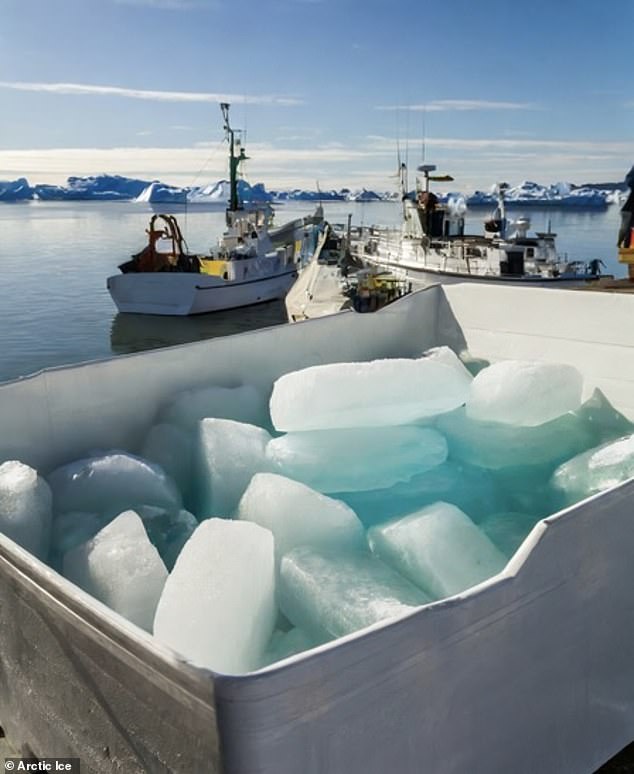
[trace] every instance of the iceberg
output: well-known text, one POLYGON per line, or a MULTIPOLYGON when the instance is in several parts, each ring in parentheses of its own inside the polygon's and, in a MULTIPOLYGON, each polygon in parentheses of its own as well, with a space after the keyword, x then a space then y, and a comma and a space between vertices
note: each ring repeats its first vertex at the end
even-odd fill
POLYGON ((157 181, 153 181, 135 198, 135 202, 142 203, 182 204, 186 204, 188 191, 183 188, 167 185, 157 181))
POLYGON ((296 548, 282 558, 279 591, 279 604, 284 615, 296 626, 318 640, 325 641, 348 634, 376 623, 405 615, 430 600, 424 593, 377 558, 368 553, 356 553, 344 554, 319 552, 311 548, 296 548))
POLYGON ((109 201, 134 199, 149 185, 148 181, 128 178, 117 175, 107 175, 103 174, 89 177, 68 177, 66 186, 39 184, 34 187, 33 192, 35 197, 42 200, 94 200, 109 201))
POLYGON ((45 560, 48 554, 51 535, 52 511, 52 497, 50 489, 45 480, 31 467, 18 461, 6 461, 0 465, 0 531, 38 558, 45 560))
POLYGON ((409 479, 444 462, 447 457, 447 443, 444 437, 434 429, 411 426, 377 428, 359 428, 335 430, 320 430, 292 433, 271 440, 266 447, 266 456, 273 469, 285 476, 296 479, 321 492, 336 492, 381 489, 409 479))
POLYGON ((365 534, 361 523, 352 509, 344 503, 319 493, 296 481, 271 473, 258 473, 252 479, 239 504, 236 515, 238 519, 254 522, 270 530, 274 535, 276 560, 278 565, 283 555, 300 546, 306 545, 326 551, 340 548, 357 549, 365 546, 365 534))
POLYGON ((387 359, 368 362, 336 363, 315 366, 283 375, 275 382, 270 402, 271 417, 275 428, 282 431, 301 431, 333 428, 376 427, 405 424, 452 410, 465 402, 471 381, 470 375, 436 359, 423 357, 418 359, 387 359))
POLYGON ((373 552, 400 573, 425 591, 433 599, 440 599, 463 591, 500 572, 506 564, 506 557, 476 525, 459 509, 449 503, 437 502, 405 517, 385 524, 372 527, 368 533, 368 539, 373 552))
MULTIPOLYGON (((153 181, 136 196, 135 201, 140 203, 163 204, 186 204, 199 205, 203 204, 225 206, 230 198, 230 181, 222 180, 215 183, 202 186, 184 187, 179 187, 166 184, 159 181, 153 181)), ((267 191, 262 182, 252 185, 241 178, 238 182, 238 195, 242 203, 268 202, 273 199, 273 195, 267 191)))
POLYGON ((576 368, 565 364, 512 360, 505 360, 494 364, 480 371, 473 380, 466 404, 466 414, 470 419, 524 426, 539 425, 580 407, 583 382, 582 376, 576 368))
POLYGON ((129 620, 146 630, 151 632, 155 610, 168 574, 156 548, 150 543, 140 517, 133 511, 126 511, 101 530, 94 538, 70 551, 65 555, 63 565, 64 575, 87 592, 129 620))
POLYGON ((0 202, 17 202, 31 199, 33 196, 33 189, 25 178, 20 178, 13 181, 0 181, 0 202))
MULTIPOLYGON (((570 183, 558 182, 548 186, 544 186, 532 181, 524 181, 516 186, 508 186, 505 191, 505 202, 508 207, 560 207, 564 208, 575 207, 603 208, 607 206, 608 202, 605 191, 586 186, 582 187, 575 187, 570 183)), ((467 206, 490 206, 495 207, 497 203, 497 194, 493 192, 476 191, 466 198, 467 206)))
POLYGON ((257 668, 261 663, 274 628, 276 611, 273 537, 270 531, 252 523, 219 519, 209 519, 200 524, 181 552, 166 583, 157 608, 154 623, 154 635, 197 666, 227 673, 244 673, 257 668))

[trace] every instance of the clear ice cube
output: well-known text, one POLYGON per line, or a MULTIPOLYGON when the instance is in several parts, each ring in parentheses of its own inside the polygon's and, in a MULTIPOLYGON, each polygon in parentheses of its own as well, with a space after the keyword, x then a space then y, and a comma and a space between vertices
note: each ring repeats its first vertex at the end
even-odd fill
POLYGON ((182 550, 167 581, 157 609, 154 624, 155 636, 198 666, 225 673, 243 673, 255 669, 262 664, 264 654, 273 631, 276 613, 273 535, 269 531, 253 523, 213 518, 202 522, 182 550))
POLYGON ((464 403, 468 395, 471 376, 438 359, 422 357, 418 359, 387 359, 368 362, 336 363, 315 366, 283 375, 275 382, 270 403, 271 417, 275 428, 284 431, 299 431, 353 427, 374 427, 407 424, 454 409, 464 403))
POLYGON ((201 518, 212 516, 228 516, 232 514, 254 474, 269 468, 265 453, 265 449, 271 437, 267 431, 254 425, 221 419, 203 419, 199 425, 197 460, 197 515, 201 518))
POLYGON ((566 364, 513 360, 506 360, 494 364, 480 371, 473 380, 466 404, 467 417, 475 420, 497 422, 523 426, 540 425, 566 413, 578 409, 581 403, 583 377, 575 367, 566 364))
POLYGON ((65 554, 63 566, 64 575, 91 595, 145 630, 151 631, 155 610, 168 574, 156 548, 150 543, 141 519, 133 510, 122 513, 90 540, 65 554))
POLYGON ((280 608, 289 620, 312 637, 325 641, 348 634, 376 623, 405 615, 429 601, 425 593, 368 552, 348 553, 315 551, 311 547, 296 548, 282 558, 279 591, 280 608))
POLYGON ((114 451, 102 456, 81 459, 57 469, 47 477, 53 494, 54 511, 58 513, 75 511, 107 514, 111 517, 139 504, 146 504, 169 508, 180 508, 182 504, 181 497, 175 484, 159 466, 127 453, 114 451))
POLYGON ((438 502, 409 515, 385 524, 372 527, 368 533, 368 540, 373 551, 392 567, 428 593, 433 599, 440 599, 463 591, 500 572, 506 564, 506 557, 474 523, 468 516, 455 506, 442 502, 438 502))
POLYGON ((298 480, 322 492, 362 491, 389 487, 400 481, 407 481, 414 476, 443 463, 447 456, 447 444, 444 437, 434 429, 411 426, 341 429, 290 433, 270 441, 266 448, 266 455, 274 470, 281 474, 298 480))
POLYGON ((272 531, 275 539, 275 551, 278 564, 282 556, 297 546, 306 545, 325 550, 340 548, 359 548, 365 545, 365 536, 362 524, 352 510, 344 503, 317 492, 299 482, 272 473, 259 473, 254 476, 239 503, 237 517, 242 520, 252 521, 272 531))
POLYGON ((33 468, 18 461, 7 461, 0 465, 0 531, 38 558, 46 560, 50 546, 52 514, 52 497, 48 484, 33 468))

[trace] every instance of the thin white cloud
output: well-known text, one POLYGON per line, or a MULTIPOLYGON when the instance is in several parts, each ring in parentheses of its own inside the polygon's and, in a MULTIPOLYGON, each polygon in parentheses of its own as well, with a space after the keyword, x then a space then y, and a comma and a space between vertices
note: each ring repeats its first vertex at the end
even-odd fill
MULTIPOLYGON (((572 151, 579 153, 634 153, 634 141, 559 140, 546 140, 527 138, 479 138, 475 139, 431 137, 424 140, 425 145, 454 150, 460 150, 467 151, 523 149, 572 151)), ((374 135, 367 136, 368 147, 377 150, 382 149, 387 152, 390 148, 395 149, 398 143, 394 138, 374 135)), ((409 147, 420 147, 423 143, 422 139, 409 140, 409 147)))
POLYGON ((253 95, 221 93, 166 91, 135 89, 113 86, 101 86, 88 84, 0 81, 0 88, 31 92, 50 93, 83 96, 87 95, 123 97, 128 98, 163 102, 198 103, 215 103, 224 102, 258 104, 272 104, 284 106, 294 106, 303 104, 302 100, 292 97, 280 95, 253 95))
MULTIPOLYGON (((634 142, 614 141, 503 139, 490 138, 474 140, 436 137, 426 140, 427 158, 456 176, 455 191, 486 187, 496 180, 518 181, 528 177, 545 182, 564 179, 582 182, 589 180, 620 180, 634 155, 634 142)), ((35 150, 0 150, 0 179, 28 178, 31 183, 48 182, 62 183, 68 175, 108 173, 185 185, 203 180, 212 181, 227 177, 226 153, 221 145, 202 144, 191 147, 62 148, 35 150)), ((267 187, 311 187, 318 178, 323 188, 365 185, 377 189, 397 187, 390 175, 396 169, 396 143, 393 138, 371 136, 345 147, 317 145, 299 148, 263 143, 249 145, 250 160, 244 169, 250 181, 265 181, 267 187)), ((420 141, 410 143, 409 154, 412 171, 419 162, 422 150, 420 141)))
POLYGON ((476 100, 436 100, 426 103, 405 105, 381 106, 375 106, 375 109, 389 111, 405 110, 422 112, 467 111, 508 110, 537 110, 539 107, 531 103, 476 100))

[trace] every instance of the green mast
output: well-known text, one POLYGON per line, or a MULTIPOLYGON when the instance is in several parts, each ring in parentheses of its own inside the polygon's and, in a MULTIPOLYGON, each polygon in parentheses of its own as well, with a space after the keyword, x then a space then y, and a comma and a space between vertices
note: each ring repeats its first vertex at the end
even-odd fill
POLYGON ((224 127, 229 144, 230 150, 229 158, 230 176, 230 190, 229 211, 236 211, 240 209, 240 204, 238 195, 237 184, 238 170, 240 163, 248 158, 242 148, 239 139, 236 144, 235 135, 236 131, 231 128, 229 121, 229 103, 221 103, 220 106, 224 120, 224 127), (239 154, 235 155, 235 147, 237 143, 239 146, 239 154))

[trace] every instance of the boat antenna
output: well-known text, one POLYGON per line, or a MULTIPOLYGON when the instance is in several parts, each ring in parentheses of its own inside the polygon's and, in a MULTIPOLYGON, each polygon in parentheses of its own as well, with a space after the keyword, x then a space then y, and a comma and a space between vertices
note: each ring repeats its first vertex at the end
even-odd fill
POLYGON ((423 107, 422 116, 422 152, 421 163, 424 164, 426 155, 426 103, 423 107))
POLYGON ((234 211, 240 209, 240 205, 237 187, 237 182, 238 170, 240 163, 248 158, 245 153, 239 139, 236 143, 235 137, 236 131, 230 127, 229 116, 230 103, 219 103, 224 120, 224 127, 229 144, 230 188, 230 193, 229 210, 234 211), (235 154, 235 145, 241 146, 238 155, 235 154))
POLYGON ((406 116, 406 127, 405 150, 405 162, 406 166, 409 166, 409 141, 410 119, 410 110, 408 105, 406 116))

